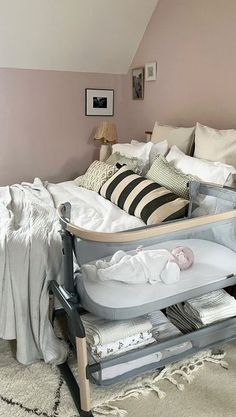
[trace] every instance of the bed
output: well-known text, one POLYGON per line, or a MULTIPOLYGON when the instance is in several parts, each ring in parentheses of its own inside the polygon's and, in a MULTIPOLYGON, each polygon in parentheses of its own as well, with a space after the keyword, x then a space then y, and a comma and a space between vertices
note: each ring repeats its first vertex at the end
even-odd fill
MULTIPOLYGON (((6 339, 17 339, 17 359, 24 364, 29 364, 42 359, 46 362, 60 364, 66 375, 72 378, 65 363, 67 351, 55 334, 48 315, 48 287, 50 282, 51 292, 58 298, 67 314, 74 316, 77 332, 80 340, 77 348, 85 360, 84 331, 77 313, 77 296, 78 292, 83 300, 83 307, 107 317, 117 318, 137 315, 152 310, 154 306, 160 309, 194 292, 223 287, 226 283, 234 285, 235 278, 233 269, 235 246, 232 246, 232 232, 235 233, 235 193, 230 189, 226 190, 221 187, 208 186, 206 190, 200 183, 192 184, 192 196, 199 196, 199 186, 206 197, 215 202, 209 206, 212 213, 218 213, 216 218, 205 217, 205 212, 197 214, 202 216, 200 223, 196 223, 200 228, 200 236, 192 236, 192 230, 184 233, 185 224, 192 224, 179 221, 156 228, 147 226, 141 219, 129 214, 95 192, 78 186, 73 180, 58 184, 44 183, 39 179, 35 179, 33 184, 25 183, 0 188, 0 242, 1 246, 0 257, 0 337, 6 339), (127 292, 120 292, 119 285, 109 285, 104 289, 109 295, 118 290, 123 303, 114 309, 102 299, 101 287, 84 282, 79 279, 78 265, 72 266, 73 259, 71 250, 65 243, 71 239, 67 232, 75 237, 75 253, 78 262, 92 262, 96 259, 109 256, 113 253, 116 247, 132 234, 125 245, 127 251, 132 251, 137 245, 147 239, 148 245, 168 244, 171 239, 163 239, 176 228, 180 240, 192 238, 195 251, 206 227, 210 236, 209 225, 216 223, 220 226, 216 230, 217 238, 214 234, 209 240, 213 246, 217 243, 227 247, 231 252, 225 251, 225 256, 231 271, 221 270, 220 265, 216 265, 221 276, 207 282, 207 286, 197 286, 189 282, 188 290, 184 292, 173 287, 172 295, 168 298, 164 290, 158 302, 152 298, 151 292, 143 288, 144 300, 136 299, 136 306, 128 304, 133 290, 126 288, 127 292), (66 201, 71 204, 70 223, 63 210, 63 205, 66 201), (61 251, 61 236, 65 245, 64 253, 70 254, 63 269, 64 258, 61 251), (59 205, 62 209, 57 217, 56 209, 59 205), (76 284, 77 293, 73 296, 76 284), (63 293, 63 283, 66 289, 63 293)), ((86 359, 81 365, 82 379, 82 390, 85 389, 83 409, 90 415, 87 377, 85 373, 86 359)), ((193 128, 177 131, 178 141, 184 133, 184 151, 191 152, 193 128)), ((117 361, 91 364, 90 372, 91 380, 97 374, 101 380, 101 368, 121 363, 117 357, 117 361)), ((224 182, 234 172, 224 168, 222 176, 224 182)), ((219 169, 217 164, 214 180, 218 179, 219 169)), ((193 206, 191 202, 189 212, 192 217, 193 206)), ((133 357, 131 353, 126 359, 132 361, 133 357)), ((148 347, 146 353, 153 353, 148 347)), ((214 269, 211 263, 209 271, 214 269)), ((151 141, 157 142, 154 136, 151 141)))

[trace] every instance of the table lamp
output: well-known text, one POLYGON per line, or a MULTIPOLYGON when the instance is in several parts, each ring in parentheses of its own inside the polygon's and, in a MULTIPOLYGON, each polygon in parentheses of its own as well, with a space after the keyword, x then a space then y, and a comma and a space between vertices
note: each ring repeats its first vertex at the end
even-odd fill
POLYGON ((110 145, 116 143, 117 141, 117 129, 115 123, 110 122, 106 121, 102 121, 96 130, 94 139, 96 140, 100 140, 101 144, 99 160, 104 162, 109 157, 111 153, 111 149, 110 145))

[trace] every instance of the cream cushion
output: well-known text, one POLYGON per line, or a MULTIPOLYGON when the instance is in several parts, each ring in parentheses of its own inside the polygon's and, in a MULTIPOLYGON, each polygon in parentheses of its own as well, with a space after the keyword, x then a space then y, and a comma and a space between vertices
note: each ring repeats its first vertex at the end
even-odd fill
POLYGON ((102 185, 117 171, 117 167, 107 164, 104 162, 95 160, 91 165, 90 165, 85 174, 81 176, 76 178, 74 181, 77 186, 80 186, 92 191, 98 192, 102 185))
POLYGON ((211 161, 219 161, 223 163, 231 165, 236 167, 236 130, 233 129, 221 130, 214 129, 197 123, 196 125, 195 138, 195 147, 194 156, 198 158, 205 159, 211 161))
POLYGON ((175 127, 167 125, 160 125, 157 121, 155 123, 151 138, 151 142, 156 143, 162 142, 163 140, 167 140, 169 147, 175 145, 186 154, 190 154, 193 145, 194 135, 195 126, 190 128, 180 127, 175 127))

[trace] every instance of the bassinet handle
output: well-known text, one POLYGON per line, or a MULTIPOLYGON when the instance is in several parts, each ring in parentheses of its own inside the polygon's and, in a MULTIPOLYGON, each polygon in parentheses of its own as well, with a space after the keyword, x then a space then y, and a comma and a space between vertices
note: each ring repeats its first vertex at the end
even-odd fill
POLYGON ((107 243, 122 243, 136 241, 163 235, 168 233, 191 229, 192 228, 214 223, 235 218, 236 218, 236 210, 233 210, 221 213, 193 218, 164 224, 164 223, 157 225, 153 225, 120 232, 98 232, 85 229, 78 226, 70 222, 70 215, 71 207, 70 203, 59 204, 57 212, 62 228, 75 236, 84 240, 107 243))

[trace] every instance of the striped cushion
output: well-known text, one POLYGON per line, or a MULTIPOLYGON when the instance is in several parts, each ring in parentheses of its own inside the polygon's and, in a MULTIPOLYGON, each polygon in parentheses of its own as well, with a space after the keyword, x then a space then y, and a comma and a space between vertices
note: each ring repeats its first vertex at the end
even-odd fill
POLYGON ((142 219, 148 225, 160 223, 160 222, 179 218, 185 216, 188 208, 188 200, 179 197, 169 190, 163 187, 151 180, 142 177, 136 174, 125 166, 123 166, 109 179, 104 183, 99 192, 102 196, 111 201, 130 214, 142 219))

